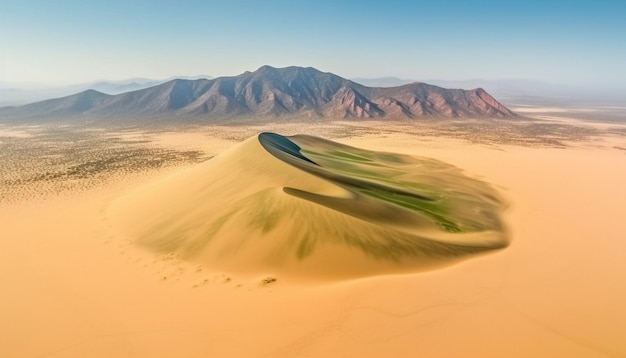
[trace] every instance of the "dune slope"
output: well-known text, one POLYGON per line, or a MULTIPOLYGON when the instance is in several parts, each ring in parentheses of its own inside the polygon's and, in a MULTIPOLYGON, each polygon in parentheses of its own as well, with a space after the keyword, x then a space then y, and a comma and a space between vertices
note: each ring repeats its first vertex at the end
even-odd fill
POLYGON ((364 150, 305 135, 286 137, 271 133, 261 133, 214 158, 191 169, 128 194, 115 201, 110 209, 116 227, 138 244, 158 253, 178 255, 182 258, 202 262, 212 267, 231 271, 255 273, 268 271, 302 275, 337 277, 354 277, 387 273, 419 271, 451 263, 478 253, 505 247, 509 243, 499 215, 505 206, 498 194, 486 183, 467 177, 457 167, 432 159, 364 150))

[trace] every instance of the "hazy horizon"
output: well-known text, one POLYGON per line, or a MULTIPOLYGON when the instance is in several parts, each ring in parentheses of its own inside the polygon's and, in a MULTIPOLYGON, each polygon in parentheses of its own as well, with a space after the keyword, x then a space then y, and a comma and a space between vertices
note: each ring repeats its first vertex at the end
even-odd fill
MULTIPOLYGON (((591 105, 601 106, 612 105, 623 105, 626 98, 626 88, 596 88, 579 85, 575 86, 543 81, 514 78, 489 80, 481 79, 470 79, 444 80, 432 78, 428 79, 414 79, 385 76, 383 77, 362 77, 349 79, 357 83, 370 87, 395 87, 414 82, 422 82, 445 88, 456 88, 468 90, 479 88, 483 88, 502 102, 511 105, 527 104, 532 105, 541 104, 586 106, 591 105)), ((158 79, 137 77, 118 80, 97 79, 93 81, 61 85, 29 83, 0 83, 0 107, 17 106, 49 99, 59 98, 79 93, 89 89, 112 95, 139 90, 159 85, 174 79, 214 79, 222 76, 203 75, 189 76, 184 75, 158 79)))
POLYGON ((53 4, 42 1, 21 1, 7 0, 0 15, 0 33, 9 34, 0 42, 0 83, 36 83, 44 85, 64 85, 104 80, 112 81, 138 77, 157 79, 186 75, 208 74, 214 77, 240 74, 267 64, 275 67, 310 66, 348 78, 371 78, 391 76, 412 79, 468 80, 528 79, 575 86, 591 86, 597 88, 624 88, 626 81, 626 52, 621 45, 626 26, 622 20, 626 3, 607 0, 586 4, 573 4, 562 1, 513 3, 500 1, 462 2, 393 1, 380 4, 376 2, 284 1, 265 2, 247 1, 208 3, 193 0, 184 6, 172 1, 150 2, 146 1, 93 3, 64 0, 53 4))
MULTIPOLYGON (((33 81, 21 82, 0 82, 0 88, 9 89, 41 89, 76 86, 99 83, 122 84, 134 82, 140 83, 147 82, 163 82, 175 79, 215 79, 220 77, 237 76, 249 71, 250 72, 258 70, 258 68, 248 69, 236 74, 184 74, 155 78, 137 76, 121 78, 100 78, 64 83, 46 83, 33 81)), ((330 72, 341 77, 357 82, 361 81, 370 82, 374 81, 405 82, 419 81, 422 82, 444 82, 457 83, 486 82, 501 83, 514 82, 550 85, 557 85, 567 86, 565 84, 558 82, 539 80, 524 78, 495 78, 491 79, 483 78, 455 78, 451 79, 435 78, 416 78, 400 77, 391 75, 373 76, 358 76, 348 77, 336 72, 315 68, 323 72, 330 72)), ((303 65, 277 66, 268 65, 267 66, 278 68, 291 67, 316 67, 303 65)), ((389 87, 392 85, 386 85, 382 87, 389 87)))

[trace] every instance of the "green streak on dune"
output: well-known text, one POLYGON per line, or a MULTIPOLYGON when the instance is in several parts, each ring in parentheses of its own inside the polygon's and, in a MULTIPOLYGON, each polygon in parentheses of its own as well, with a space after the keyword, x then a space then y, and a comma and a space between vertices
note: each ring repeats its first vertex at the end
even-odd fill
POLYGON ((328 150, 327 156, 331 158, 336 158, 348 160, 356 162, 360 162, 371 163, 374 161, 372 159, 343 151, 333 150, 329 151, 328 150))
POLYGON ((457 224, 448 218, 449 213, 443 203, 439 202, 426 201, 422 200, 417 200, 413 197, 395 193, 373 189, 360 189, 359 192, 412 210, 418 211, 430 217, 443 229, 449 232, 460 232, 462 231, 457 224))

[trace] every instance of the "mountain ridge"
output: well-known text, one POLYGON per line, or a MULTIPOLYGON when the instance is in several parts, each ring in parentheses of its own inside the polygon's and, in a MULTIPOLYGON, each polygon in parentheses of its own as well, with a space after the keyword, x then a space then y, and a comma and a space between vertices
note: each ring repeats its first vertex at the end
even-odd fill
POLYGON ((337 118, 384 118, 411 119, 423 117, 512 117, 516 115, 481 88, 471 90, 447 89, 419 82, 393 87, 368 87, 328 72, 323 72, 311 67, 295 67, 276 68, 265 65, 253 72, 246 72, 240 75, 196 80, 174 79, 155 86, 114 95, 91 90, 60 98, 47 100, 17 107, 1 108, 0 115, 18 117, 87 116, 104 117, 151 117, 166 116, 200 118, 253 116, 270 117, 284 117, 295 116, 337 118))

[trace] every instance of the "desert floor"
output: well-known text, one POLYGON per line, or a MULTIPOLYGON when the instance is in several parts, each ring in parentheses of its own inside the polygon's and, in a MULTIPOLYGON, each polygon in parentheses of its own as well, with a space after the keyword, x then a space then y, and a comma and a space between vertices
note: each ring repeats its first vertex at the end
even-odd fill
POLYGON ((544 110, 537 121, 443 121, 409 123, 351 122, 347 121, 221 125, 145 126, 82 124, 0 124, 0 357, 293 357, 626 357, 626 304, 626 230, 623 207, 626 202, 626 123, 586 121, 544 110), (246 275, 218 271, 168 255, 160 256, 144 251, 113 230, 106 211, 112 201, 150 182, 194 165, 263 130, 285 134, 308 133, 363 148, 432 157, 450 163, 495 186, 510 204, 504 218, 512 239, 510 247, 432 271, 341 280, 302 280, 269 272, 246 275))

